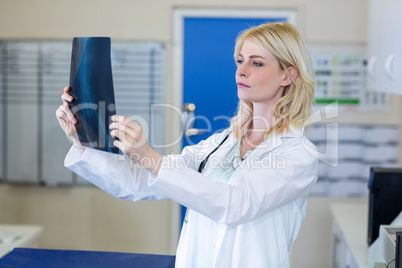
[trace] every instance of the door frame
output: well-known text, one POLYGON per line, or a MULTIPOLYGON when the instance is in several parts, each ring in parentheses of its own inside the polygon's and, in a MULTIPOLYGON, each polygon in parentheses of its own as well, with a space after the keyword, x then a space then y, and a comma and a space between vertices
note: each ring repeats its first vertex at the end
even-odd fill
MULTIPOLYGON (((243 9, 237 8, 175 8, 173 12, 173 58, 172 56, 173 64, 173 89, 177 98, 178 103, 181 107, 178 108, 182 110, 183 102, 183 68, 184 40, 184 19, 189 17, 232 18, 276 18, 274 17, 282 18, 286 18, 288 22, 298 27, 298 9, 294 7, 292 8, 264 8, 260 9, 252 8, 243 9)), ((180 139, 179 144, 180 152, 182 148, 182 139, 180 139)))

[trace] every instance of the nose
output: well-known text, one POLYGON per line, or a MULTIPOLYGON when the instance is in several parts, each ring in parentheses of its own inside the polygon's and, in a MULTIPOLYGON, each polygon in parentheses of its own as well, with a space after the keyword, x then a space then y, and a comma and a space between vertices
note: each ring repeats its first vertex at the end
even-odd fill
POLYGON ((241 64, 240 66, 240 63, 237 67, 236 74, 237 76, 242 77, 246 77, 248 76, 248 72, 245 66, 244 65, 246 64, 241 64))

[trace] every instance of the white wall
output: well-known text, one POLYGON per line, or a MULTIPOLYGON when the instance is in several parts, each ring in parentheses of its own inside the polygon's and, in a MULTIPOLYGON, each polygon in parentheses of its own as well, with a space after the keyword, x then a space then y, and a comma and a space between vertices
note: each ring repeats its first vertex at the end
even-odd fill
MULTIPOLYGON (((367 0, 290 0, 286 1, 276 0, 151 0, 147 1, 133 0, 65 0, 61 1, 43 0, 1 0, 0 5, 0 39, 59 39, 70 40, 75 36, 110 36, 114 40, 134 40, 161 41, 165 43, 168 51, 167 72, 167 102, 180 106, 181 92, 172 86, 172 48, 173 44, 172 21, 173 9, 183 7, 203 7, 220 8, 235 7, 240 9, 270 7, 296 8, 299 14, 300 30, 309 45, 316 48, 349 49, 365 49, 367 37, 367 0)), ((35 187, 0 185, 0 223, 31 223, 44 225, 45 231, 42 241, 42 247, 105 250, 167 254, 173 254, 176 245, 178 232, 178 207, 171 201, 155 201, 133 203, 115 199, 93 187, 58 188, 54 189, 35 187)), ((329 198, 310 198, 307 218, 295 246, 292 261, 295 267, 323 268, 329 266, 331 217, 329 213, 329 204, 340 200, 329 198)), ((400 101, 396 96, 393 100, 394 108, 387 112, 357 113, 342 113, 336 120, 341 122, 356 123, 400 124, 398 105, 400 101)), ((178 119, 168 114, 168 141, 177 135, 179 123, 178 119)), ((169 151, 178 151, 180 146, 174 146, 169 151)))

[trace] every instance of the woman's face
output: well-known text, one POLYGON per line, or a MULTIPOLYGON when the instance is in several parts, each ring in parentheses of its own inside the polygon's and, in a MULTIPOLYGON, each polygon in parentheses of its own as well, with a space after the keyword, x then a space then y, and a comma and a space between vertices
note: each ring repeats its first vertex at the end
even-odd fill
POLYGON ((260 45, 252 40, 247 39, 244 43, 239 54, 237 61, 236 81, 238 86, 238 97, 242 100, 251 102, 264 104, 269 106, 273 106, 279 98, 283 96, 284 87, 287 85, 285 72, 281 68, 279 61, 260 45))

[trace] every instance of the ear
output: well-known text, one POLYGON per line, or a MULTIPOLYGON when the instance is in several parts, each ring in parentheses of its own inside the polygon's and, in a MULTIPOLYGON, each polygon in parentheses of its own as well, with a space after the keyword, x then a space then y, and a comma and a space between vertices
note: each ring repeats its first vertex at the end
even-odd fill
POLYGON ((298 76, 298 70, 293 66, 291 66, 287 68, 287 70, 288 74, 285 76, 281 85, 282 86, 287 86, 291 84, 298 76))

